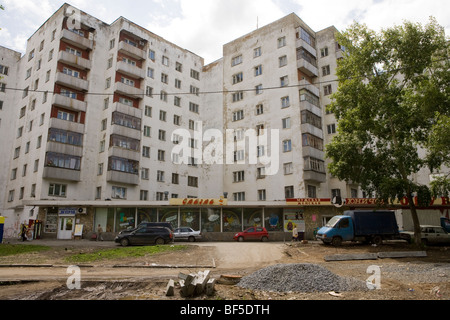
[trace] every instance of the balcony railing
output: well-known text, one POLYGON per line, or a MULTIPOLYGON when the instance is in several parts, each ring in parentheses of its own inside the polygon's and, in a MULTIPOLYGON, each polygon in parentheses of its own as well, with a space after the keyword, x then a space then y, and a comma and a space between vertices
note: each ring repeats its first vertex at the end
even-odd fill
POLYGON ((117 68, 116 70, 122 74, 123 74, 132 78, 139 79, 144 79, 145 77, 145 70, 142 69, 136 66, 135 66, 123 61, 119 61, 117 64, 117 68))
POLYGON ((140 60, 144 60, 146 57, 146 52, 143 50, 133 46, 123 41, 122 41, 120 42, 119 43, 119 51, 123 52, 129 56, 136 59, 140 60))
POLYGON ((87 70, 91 69, 92 65, 91 61, 89 60, 76 55, 65 51, 60 51, 58 55, 58 61, 62 62, 66 64, 80 69, 87 70))
POLYGON ((60 106, 64 108, 79 112, 86 112, 87 107, 87 103, 86 102, 77 100, 60 94, 54 94, 53 97, 52 104, 55 105, 60 106))
POLYGON ((92 50, 93 48, 93 40, 88 39, 81 36, 67 29, 64 29, 62 33, 61 39, 68 43, 83 49, 85 50, 87 49, 92 50))
POLYGON ((143 99, 144 95, 144 90, 125 84, 121 82, 116 82, 115 85, 114 91, 120 94, 135 98, 143 99))
POLYGON ((61 72, 58 72, 56 76, 56 83, 61 84, 65 86, 76 90, 87 91, 88 91, 89 85, 89 81, 88 81, 84 79, 78 78, 65 74, 61 72))

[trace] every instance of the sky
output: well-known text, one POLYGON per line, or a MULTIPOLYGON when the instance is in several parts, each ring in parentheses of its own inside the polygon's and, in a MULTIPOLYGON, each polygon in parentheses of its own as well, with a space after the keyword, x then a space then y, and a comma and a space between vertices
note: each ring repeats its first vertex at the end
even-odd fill
POLYGON ((318 31, 333 25, 342 32, 355 21, 366 24, 369 28, 376 31, 402 24, 406 21, 427 24, 431 15, 445 28, 447 37, 450 37, 450 0, 320 0, 187 0, 69 0, 65 1, 55 0, 0 0, 5 10, 0 10, 0 45, 24 53, 26 48, 27 39, 57 10, 66 2, 83 11, 109 24, 122 16, 177 45, 191 51, 204 58, 206 64, 221 58, 223 45, 254 30, 277 20, 291 13, 295 13, 314 30, 318 31))

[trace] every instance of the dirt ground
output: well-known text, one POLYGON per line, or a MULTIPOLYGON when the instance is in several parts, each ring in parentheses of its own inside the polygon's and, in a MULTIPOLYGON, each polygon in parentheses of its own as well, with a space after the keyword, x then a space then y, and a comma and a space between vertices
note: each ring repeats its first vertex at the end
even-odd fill
MULTIPOLYGON (((245 243, 225 242, 216 243, 200 242, 188 245, 187 249, 181 252, 174 252, 139 258, 116 261, 102 261, 79 266, 81 270, 81 289, 68 289, 66 282, 69 276, 64 256, 95 251, 99 247, 88 243, 60 242, 48 251, 11 257, 0 257, 0 300, 185 300, 180 294, 178 279, 179 273, 193 273, 210 269, 212 278, 218 279, 214 296, 203 295, 188 299, 193 300, 450 300, 450 247, 427 247, 427 257, 367 260, 337 261, 327 262, 324 258, 330 255, 341 254, 372 253, 392 251, 400 252, 418 250, 403 242, 390 242, 377 247, 359 244, 345 244, 339 247, 326 246, 318 242, 300 243, 284 242, 270 242, 266 243, 252 242, 245 243), (312 263, 321 265, 339 276, 350 277, 363 281, 369 278, 368 267, 372 265, 379 266, 381 271, 381 288, 376 290, 355 291, 334 293, 326 292, 309 293, 262 291, 244 289, 232 284, 225 284, 222 280, 224 275, 244 276, 264 267, 281 263, 312 263), (174 296, 170 297, 165 296, 168 279, 174 279, 176 283, 174 296)), ((116 247, 115 243, 102 243, 101 247, 116 247)))

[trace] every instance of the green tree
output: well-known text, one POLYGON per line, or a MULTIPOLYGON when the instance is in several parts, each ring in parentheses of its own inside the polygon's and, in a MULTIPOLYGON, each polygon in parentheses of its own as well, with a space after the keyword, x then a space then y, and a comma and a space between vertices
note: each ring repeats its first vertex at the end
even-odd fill
POLYGON ((327 157, 331 159, 329 169, 332 174, 342 180, 351 181, 361 184, 361 188, 377 198, 380 204, 407 196, 413 219, 416 244, 420 244, 420 227, 413 195, 418 195, 419 205, 425 205, 431 201, 431 193, 428 187, 414 182, 411 175, 424 168, 435 169, 444 164, 449 155, 448 141, 450 140, 446 135, 446 148, 431 149, 430 143, 433 134, 440 135, 439 122, 442 117, 450 115, 449 92, 450 88, 449 61, 449 43, 446 39, 444 29, 431 17, 429 23, 425 26, 408 22, 403 25, 385 29, 377 33, 356 22, 344 32, 337 35, 338 43, 345 47, 344 57, 338 64, 337 72, 339 87, 329 108, 335 114, 338 125, 338 133, 326 148, 327 157))

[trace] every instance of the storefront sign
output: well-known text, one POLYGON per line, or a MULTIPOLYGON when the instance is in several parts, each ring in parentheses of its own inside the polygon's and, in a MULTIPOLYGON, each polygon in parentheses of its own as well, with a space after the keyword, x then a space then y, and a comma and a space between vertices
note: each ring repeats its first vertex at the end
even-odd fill
POLYGON ((226 205, 227 203, 227 199, 212 199, 214 198, 209 199, 189 198, 172 198, 168 201, 170 205, 185 206, 219 206, 226 205))
POLYGON ((331 205, 331 199, 327 198, 299 198, 295 199, 286 199, 286 205, 307 206, 322 205, 327 206, 331 205))
POLYGON ((73 216, 78 213, 78 208, 65 208, 63 207, 58 209, 58 215, 63 216, 73 216))

